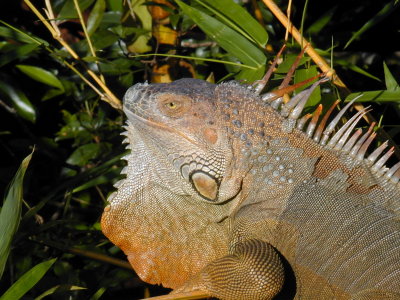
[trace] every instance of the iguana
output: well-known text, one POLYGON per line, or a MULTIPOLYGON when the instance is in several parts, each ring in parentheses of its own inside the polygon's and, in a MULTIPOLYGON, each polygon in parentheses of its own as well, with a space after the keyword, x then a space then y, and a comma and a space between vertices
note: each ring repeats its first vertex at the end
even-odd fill
POLYGON ((128 164, 121 172, 127 176, 116 184, 117 191, 108 198, 109 203, 102 216, 102 230, 107 237, 124 251, 136 272, 144 281, 172 288, 177 292, 201 290, 220 299, 334 299, 400 299, 400 218, 399 163, 388 169, 384 165, 394 149, 384 152, 385 143, 369 155, 365 152, 375 135, 371 127, 366 133, 353 129, 367 110, 360 111, 334 132, 339 120, 351 103, 347 104, 327 126, 328 112, 318 125, 317 120, 322 109, 317 109, 307 127, 303 130, 308 116, 300 117, 302 110, 313 89, 326 78, 321 79, 284 103, 279 92, 262 93, 266 80, 249 85, 232 82, 213 84, 198 79, 183 79, 167 84, 136 84, 127 91, 124 100, 124 111, 128 118, 124 133, 130 154, 124 157, 128 164))

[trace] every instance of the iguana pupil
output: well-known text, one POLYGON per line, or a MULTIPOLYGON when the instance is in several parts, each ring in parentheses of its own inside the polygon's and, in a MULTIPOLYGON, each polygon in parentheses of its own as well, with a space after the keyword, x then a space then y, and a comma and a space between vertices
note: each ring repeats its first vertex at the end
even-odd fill
POLYGON ((169 108, 173 109, 177 107, 176 103, 172 102, 170 102, 167 104, 169 108))

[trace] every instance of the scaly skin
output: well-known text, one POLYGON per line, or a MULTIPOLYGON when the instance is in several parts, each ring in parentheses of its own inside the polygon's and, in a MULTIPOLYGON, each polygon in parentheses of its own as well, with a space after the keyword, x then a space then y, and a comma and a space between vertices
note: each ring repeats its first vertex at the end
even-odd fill
POLYGON ((124 109, 128 117, 126 141, 131 152, 126 158, 128 165, 123 172, 127 177, 117 184, 118 190, 110 198, 102 218, 102 229, 106 236, 126 253, 131 264, 143 280, 182 291, 201 289, 213 296, 223 299, 271 299, 278 295, 287 299, 400 299, 400 196, 398 184, 383 174, 387 167, 374 172, 366 159, 357 159, 342 151, 321 145, 293 126, 294 122, 263 101, 253 90, 233 82, 216 85, 193 79, 183 79, 170 84, 137 85, 129 89, 124 99, 124 109))

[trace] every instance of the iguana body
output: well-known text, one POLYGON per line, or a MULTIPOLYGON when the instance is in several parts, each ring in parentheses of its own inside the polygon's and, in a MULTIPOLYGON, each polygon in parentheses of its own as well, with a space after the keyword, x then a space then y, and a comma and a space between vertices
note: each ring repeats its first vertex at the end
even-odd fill
MULTIPOLYGON (((382 149, 365 159, 364 154, 371 139, 370 132, 362 138, 359 131, 352 133, 351 122, 344 125, 342 139, 340 135, 330 136, 328 126, 323 136, 310 125, 306 133, 296 128, 302 104, 289 103, 281 107, 277 101, 269 103, 270 95, 259 95, 254 90, 234 82, 216 85, 193 79, 183 79, 170 84, 138 84, 128 90, 124 102, 124 109, 128 117, 126 136, 130 154, 125 157, 128 163, 123 172, 127 177, 117 184, 118 191, 109 198, 110 203, 102 216, 102 229, 109 239, 123 249, 136 272, 145 281, 184 291, 199 289, 221 299, 268 299, 285 294, 287 299, 400 299, 400 197, 397 173, 398 165, 389 170, 382 165, 391 152, 386 153, 380 161, 377 157, 382 149), (289 282, 292 275, 296 282, 289 282)), ((304 104, 309 94, 303 92, 304 104)))

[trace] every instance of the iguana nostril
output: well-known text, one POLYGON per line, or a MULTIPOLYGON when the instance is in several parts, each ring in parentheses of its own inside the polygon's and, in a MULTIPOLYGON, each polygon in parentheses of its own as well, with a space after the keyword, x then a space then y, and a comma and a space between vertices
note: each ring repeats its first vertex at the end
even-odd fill
POLYGON ((125 94, 123 98, 124 107, 125 106, 129 106, 134 103, 141 99, 141 97, 140 97, 143 93, 144 92, 144 88, 149 85, 146 83, 138 83, 128 89, 125 94))

